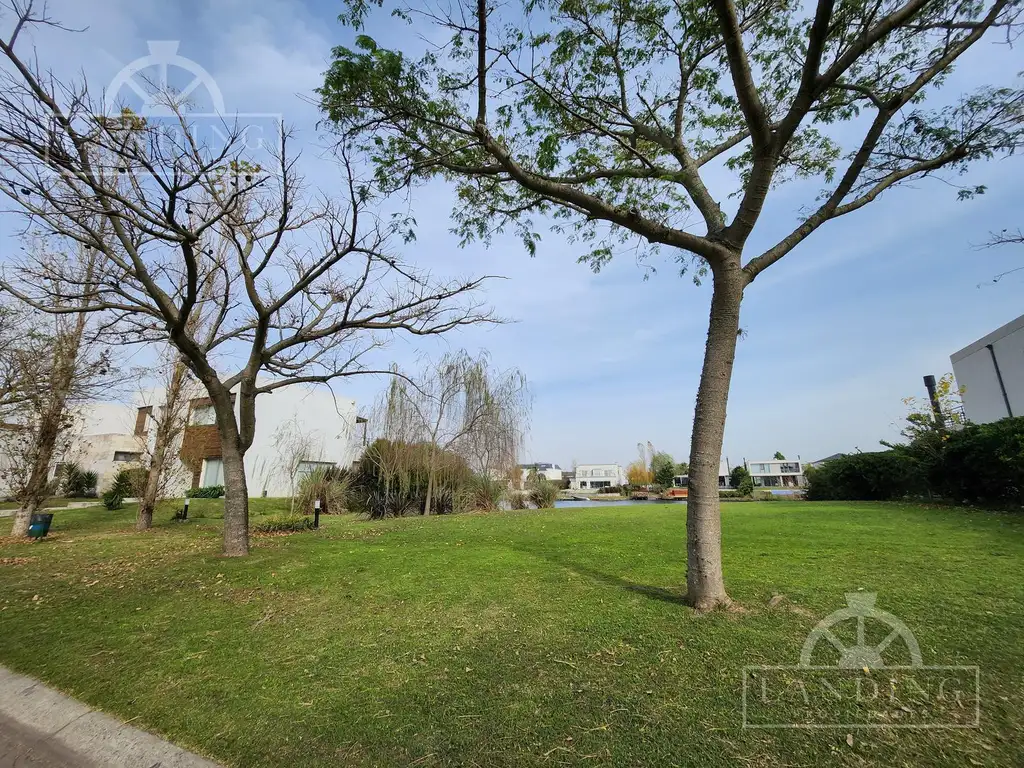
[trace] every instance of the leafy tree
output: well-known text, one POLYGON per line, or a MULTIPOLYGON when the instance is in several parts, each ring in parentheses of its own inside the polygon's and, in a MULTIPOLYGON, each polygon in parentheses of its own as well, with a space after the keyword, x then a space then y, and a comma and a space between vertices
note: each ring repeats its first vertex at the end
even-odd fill
POLYGON ((786 459, 785 455, 778 451, 774 454, 773 458, 776 460, 781 461, 785 461, 786 459))
POLYGON ((681 462, 676 465, 676 475, 688 475, 689 471, 689 466, 688 462, 681 462))
MULTIPOLYGON (((722 574, 718 471, 742 299, 749 285, 825 223, 868 206, 888 189, 945 171, 955 176, 974 161, 1011 152, 1021 140, 1023 93, 1015 88, 985 87, 957 96, 934 97, 953 64, 992 28, 1011 35, 1020 10, 1013 0, 896 0, 796 3, 779 0, 698 0, 585 3, 572 0, 495 4, 477 3, 395 9, 427 39, 442 43, 417 59, 360 33, 352 47, 338 47, 320 93, 323 109, 345 141, 356 136, 373 153, 381 183, 398 186, 436 175, 452 180, 458 189, 454 226, 464 241, 490 240, 494 233, 512 230, 534 253, 546 225, 588 249, 581 258, 597 270, 625 247, 647 255, 662 249, 698 279, 709 275, 713 284, 709 329, 691 436, 690 502, 687 511, 687 598, 702 610, 729 602, 722 574), (748 246, 749 237, 781 185, 793 180, 809 181, 781 200, 799 215, 792 230, 759 252, 748 246), (729 186, 721 178, 732 177, 729 211, 720 204, 729 186)), ((343 21, 361 27, 374 0, 349 0, 343 21)))
POLYGON ((672 456, 665 452, 656 452, 652 457, 650 471, 654 483, 663 486, 671 486, 675 472, 676 465, 672 456))
POLYGON ((748 496, 752 494, 753 490, 753 482, 750 474, 746 467, 742 465, 738 465, 731 470, 730 475, 730 485, 738 491, 741 495, 748 496))
POLYGON ((632 486, 645 486, 651 484, 652 480, 651 473, 644 461, 638 460, 628 465, 626 470, 627 482, 632 486))

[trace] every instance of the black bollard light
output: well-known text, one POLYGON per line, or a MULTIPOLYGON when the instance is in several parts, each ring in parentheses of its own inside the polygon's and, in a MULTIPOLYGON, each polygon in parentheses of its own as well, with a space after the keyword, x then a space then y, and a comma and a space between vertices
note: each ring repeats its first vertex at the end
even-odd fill
POLYGON ((320 499, 316 499, 314 503, 314 529, 319 529, 319 524, 321 507, 321 503, 320 499))
POLYGON ((191 499, 186 497, 184 501, 184 507, 181 513, 181 520, 187 520, 189 507, 191 499))

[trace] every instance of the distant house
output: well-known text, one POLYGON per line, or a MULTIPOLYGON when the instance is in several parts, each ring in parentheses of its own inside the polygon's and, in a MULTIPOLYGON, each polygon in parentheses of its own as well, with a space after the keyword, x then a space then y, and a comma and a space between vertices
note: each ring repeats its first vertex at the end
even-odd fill
POLYGON ((557 464, 545 463, 533 463, 531 464, 520 464, 519 467, 521 474, 521 482, 524 486, 531 475, 533 475, 560 484, 562 483, 564 473, 557 464))
POLYGON ((626 481, 624 472, 621 466, 615 463, 607 464, 581 464, 576 467, 575 475, 570 482, 570 489, 585 491, 623 485, 626 481))
POLYGON ((809 466, 814 468, 818 468, 828 462, 842 457, 846 455, 842 453, 837 453, 815 461, 809 462, 809 466))
POLYGON ((749 472, 755 488, 794 488, 803 487, 805 483, 801 461, 779 460, 767 460, 749 461, 745 463, 749 472))
MULTIPOLYGON (((353 460, 359 440, 355 400, 338 398, 326 387, 295 385, 256 397, 256 433, 245 458, 247 486, 250 496, 289 496, 294 481, 320 467, 347 466, 353 460), (298 461, 293 468, 289 466, 290 459, 298 461)), ((134 404, 101 403, 87 407, 82 413, 84 426, 67 453, 50 469, 55 477, 64 462, 76 461, 84 470, 98 472, 101 493, 121 467, 143 463, 153 450, 158 422, 163 408, 163 390, 157 389, 140 394, 134 404)), ((186 425, 178 444, 172 448, 178 462, 166 492, 179 497, 188 488, 224 484, 221 444, 211 401, 205 396, 189 400, 186 425)))
MULTIPOLYGON (((731 488, 731 468, 727 459, 721 459, 719 466, 719 480, 718 484, 720 490, 726 490, 731 488)), ((673 477, 673 487, 683 488, 688 487, 689 479, 689 475, 677 475, 673 477)))
POLYGON ((1024 416, 1024 314, 950 356, 957 385, 964 389, 962 400, 967 420, 977 424, 993 422, 1006 417, 1024 416))

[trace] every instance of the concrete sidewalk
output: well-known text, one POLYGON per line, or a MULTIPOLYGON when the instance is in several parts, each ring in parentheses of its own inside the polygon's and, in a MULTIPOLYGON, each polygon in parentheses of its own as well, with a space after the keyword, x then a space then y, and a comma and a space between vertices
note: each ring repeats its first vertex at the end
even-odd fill
POLYGON ((134 728, 58 692, 31 678, 15 674, 0 665, 0 768, 218 768, 217 764, 186 751, 149 733, 134 728))

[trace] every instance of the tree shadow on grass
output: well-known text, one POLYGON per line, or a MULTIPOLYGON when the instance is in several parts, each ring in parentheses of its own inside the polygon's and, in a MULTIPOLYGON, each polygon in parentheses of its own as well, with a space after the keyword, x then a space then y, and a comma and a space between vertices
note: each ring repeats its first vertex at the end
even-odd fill
POLYGON ((620 588, 643 596, 652 599, 689 608, 684 592, 657 586, 640 584, 618 576, 602 572, 591 567, 574 561, 559 554, 539 549, 516 547, 521 551, 534 555, 600 583, 620 588))

